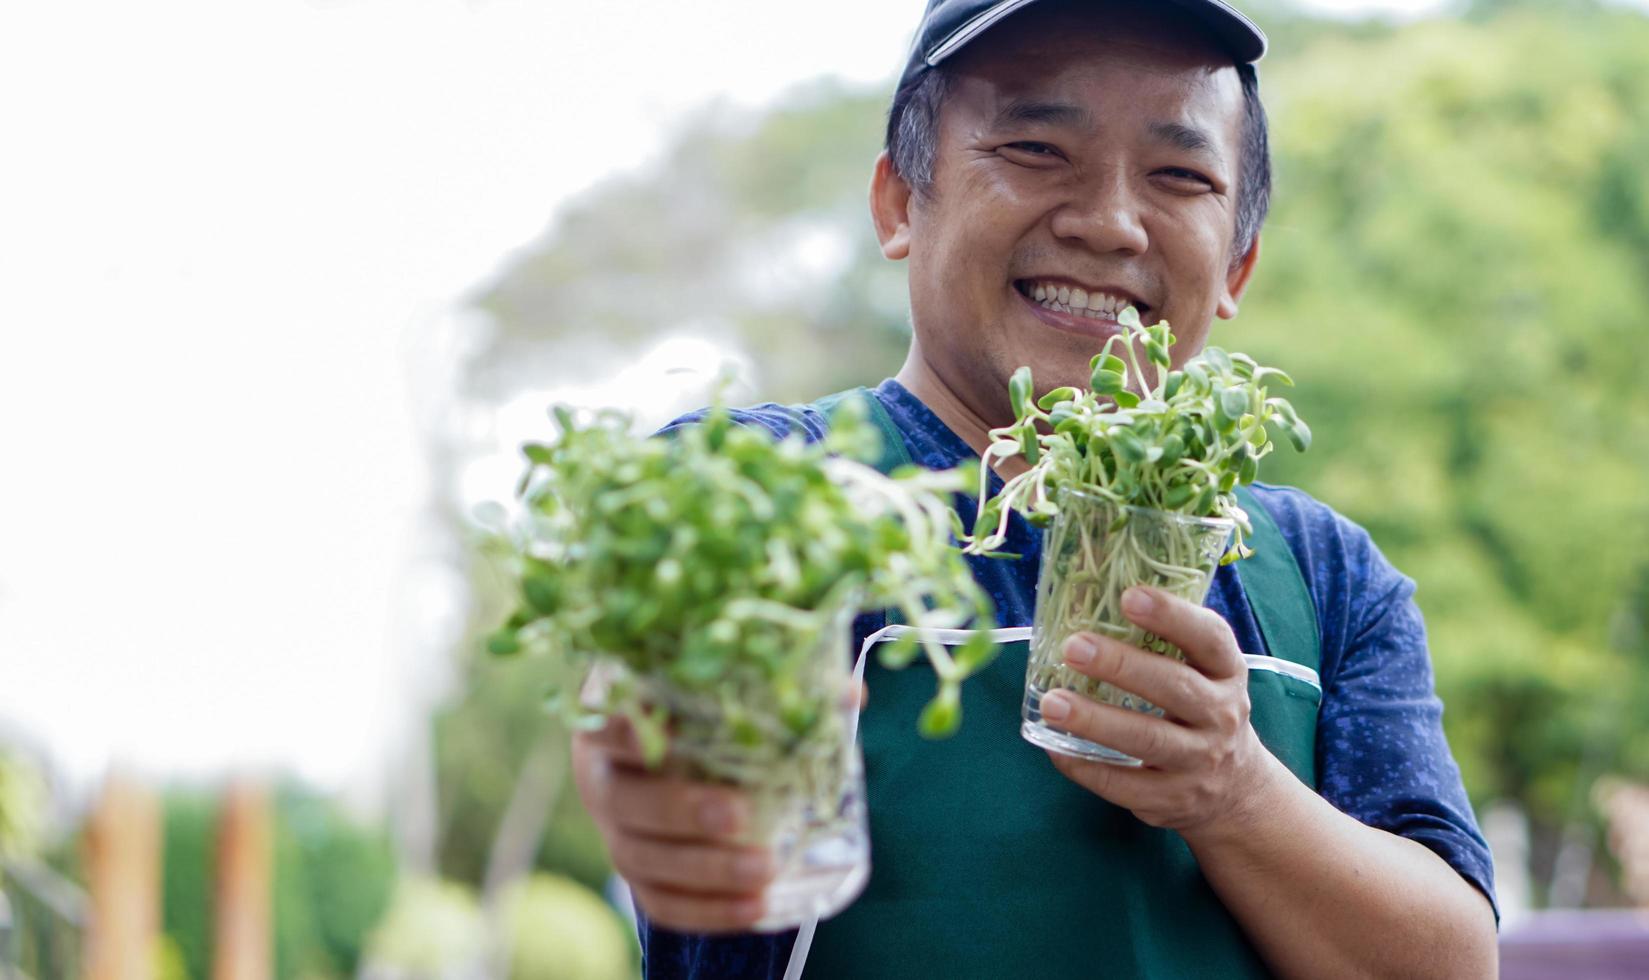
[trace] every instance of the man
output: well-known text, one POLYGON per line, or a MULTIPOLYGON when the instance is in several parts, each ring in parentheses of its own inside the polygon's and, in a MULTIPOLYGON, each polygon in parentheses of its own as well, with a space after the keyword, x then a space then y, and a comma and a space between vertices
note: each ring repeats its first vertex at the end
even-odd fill
MULTIPOLYGON (((1320 646, 1323 699, 1316 725, 1316 792, 1262 745, 1251 723, 1243 653, 1266 649, 1249 599, 1230 567, 1219 572, 1205 609, 1145 589, 1130 592, 1129 618, 1184 648, 1185 664, 1081 634, 1064 647, 1072 667, 1170 707, 1167 721, 1050 695, 1043 713, 1071 733, 1141 756, 1141 770, 1078 761, 1015 743, 1021 768, 1059 784, 1033 800, 995 798, 1001 769, 953 767, 950 774, 870 786, 874 871, 864 899, 819 929, 809 975, 1493 976, 1496 958, 1491 866, 1444 739, 1412 583, 1386 564, 1364 532, 1298 491, 1261 486, 1255 495, 1278 527, 1307 584, 1320 646), (1061 861, 1064 840, 1098 829, 1117 866, 1187 853, 1191 879, 1061 861), (912 791, 944 793, 946 777, 970 787, 942 810, 924 812, 912 791), (977 860, 929 860, 956 827, 977 860), (1033 839, 992 833, 1013 820, 1033 839), (998 868, 984 889, 970 865, 998 868), (1214 914, 1186 914, 1205 897, 1214 914)), ((869 203, 885 256, 908 262, 914 338, 904 367, 872 392, 917 463, 944 468, 976 460, 991 428, 1011 421, 1005 383, 1015 367, 1030 364, 1041 389, 1087 383, 1088 366, 1126 304, 1174 325, 1176 365, 1203 348, 1214 320, 1232 318, 1258 264, 1270 172, 1254 67, 1266 43, 1256 28, 1221 1, 931 0, 890 116, 887 151, 876 160, 869 203)), ((648 775, 621 725, 574 744, 579 787, 638 903, 650 976, 774 976, 783 974, 795 934, 752 936, 772 858, 728 843, 747 813, 735 792, 648 775)), ((974 561, 975 574, 996 598, 1002 626, 1030 623, 1040 534, 1018 521, 1007 547, 1020 561, 974 561)), ((813 409, 761 406, 740 415, 745 422, 820 436, 829 420, 813 409)), ((872 673, 864 746, 870 771, 892 750, 867 721, 878 706, 878 676, 872 673)), ((963 729, 982 722, 971 706, 963 729)))

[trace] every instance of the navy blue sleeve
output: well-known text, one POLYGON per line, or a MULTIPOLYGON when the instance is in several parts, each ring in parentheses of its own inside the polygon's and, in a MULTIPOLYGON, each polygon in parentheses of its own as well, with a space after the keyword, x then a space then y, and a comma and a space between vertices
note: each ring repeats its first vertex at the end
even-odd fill
POLYGON ((1322 632, 1323 705, 1318 724, 1317 761, 1320 793, 1337 808, 1368 825, 1414 840, 1432 850, 1494 902, 1492 858, 1478 827, 1442 727, 1443 706, 1435 691, 1425 626, 1414 597, 1416 584, 1389 564, 1365 530, 1297 490, 1262 486, 1257 492, 1289 540, 1313 596, 1322 632))
POLYGON ((637 923, 642 954, 643 977, 647 980, 723 980, 753 980, 783 977, 797 934, 795 930, 773 934, 752 934, 713 936, 680 933, 651 925, 637 906, 637 923))
MULTIPOLYGON (((773 403, 764 403, 749 408, 729 409, 729 415, 738 424, 764 428, 773 434, 775 438, 781 439, 796 431, 800 432, 809 444, 821 440, 828 434, 828 420, 812 406, 786 406, 773 403)), ((661 428, 657 434, 668 434, 685 426, 696 424, 703 420, 708 410, 701 409, 676 418, 661 428)))

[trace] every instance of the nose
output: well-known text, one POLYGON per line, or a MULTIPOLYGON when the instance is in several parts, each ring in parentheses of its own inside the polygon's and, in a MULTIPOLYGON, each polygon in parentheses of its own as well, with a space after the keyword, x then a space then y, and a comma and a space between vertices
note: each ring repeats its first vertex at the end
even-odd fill
POLYGON ((1099 173, 1075 186, 1069 199, 1053 213, 1051 225, 1054 235, 1063 240, 1081 243, 1091 250, 1102 253, 1119 252, 1132 255, 1143 254, 1149 246, 1149 238, 1142 219, 1141 203, 1123 172, 1099 173))

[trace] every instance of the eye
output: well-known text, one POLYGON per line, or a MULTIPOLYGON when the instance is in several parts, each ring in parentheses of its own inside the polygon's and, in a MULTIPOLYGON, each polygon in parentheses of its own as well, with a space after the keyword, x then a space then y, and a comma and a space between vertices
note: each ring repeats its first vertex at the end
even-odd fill
POLYGON ((1172 167, 1158 170, 1157 174, 1168 179, 1177 187, 1191 188, 1194 186, 1198 188, 1213 188, 1213 181, 1204 175, 1195 171, 1184 168, 1172 167))
POLYGON ((1049 144, 1035 141, 1016 141, 1002 145, 1001 149, 1009 158, 1019 162, 1030 163, 1063 159, 1063 154, 1055 147, 1049 144))

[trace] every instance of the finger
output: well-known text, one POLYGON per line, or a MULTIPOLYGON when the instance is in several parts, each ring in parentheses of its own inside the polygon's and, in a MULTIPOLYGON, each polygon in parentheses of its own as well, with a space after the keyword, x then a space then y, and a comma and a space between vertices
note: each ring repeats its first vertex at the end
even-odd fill
POLYGON ((699 844, 621 833, 608 843, 613 865, 627 881, 687 891, 728 896, 746 896, 758 892, 772 880, 776 872, 775 860, 767 849, 709 844, 699 844))
POLYGON ((1078 633, 1068 638, 1063 647, 1066 663, 1088 677, 1109 682, 1122 690, 1146 699, 1175 717, 1192 724, 1203 724, 1212 720, 1210 707, 1220 694, 1219 688, 1195 669, 1177 661, 1098 634, 1078 633))
POLYGON ((1240 676, 1246 672, 1246 667, 1229 626, 1217 613, 1153 588, 1135 586, 1123 593, 1122 608, 1125 616, 1133 623, 1176 645, 1184 652, 1187 661, 1211 678, 1220 679, 1240 676))
POLYGON ((1048 750, 1047 755, 1057 771, 1073 782, 1100 797, 1124 809, 1134 810, 1145 806, 1157 791, 1162 774, 1148 769, 1128 767, 1109 763, 1080 759, 1048 750))
POLYGON ((1125 708, 1102 704, 1069 690, 1054 690, 1044 695, 1041 702, 1041 717, 1059 730, 1138 758, 1146 765, 1165 770, 1179 769, 1195 757, 1202 740, 1194 731, 1168 720, 1125 708))
POLYGON ((607 811, 618 828, 628 833, 681 840, 713 841, 734 839, 748 824, 748 801, 736 791, 724 786, 695 782, 671 776, 616 768, 609 773, 604 796, 607 811))
POLYGON ((581 742, 586 748, 601 752, 611 764, 635 768, 645 766, 645 760, 639 740, 629 720, 622 717, 613 717, 608 719, 603 728, 575 734, 575 742, 581 742))
POLYGON ((765 902, 758 894, 738 897, 711 896, 646 884, 632 884, 632 892, 642 910, 654 924, 681 932, 708 933, 749 932, 765 913, 765 902))

